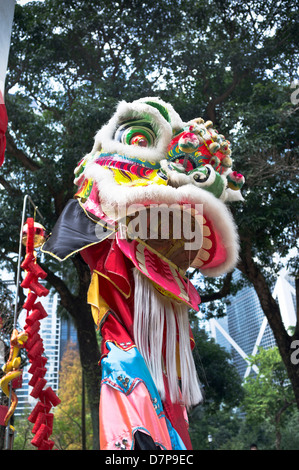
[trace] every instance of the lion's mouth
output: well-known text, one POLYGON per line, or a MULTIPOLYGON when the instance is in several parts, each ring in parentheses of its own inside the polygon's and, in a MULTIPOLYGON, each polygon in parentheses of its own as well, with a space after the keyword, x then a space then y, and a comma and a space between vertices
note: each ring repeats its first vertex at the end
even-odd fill
POLYGON ((196 205, 186 204, 164 205, 151 205, 140 208, 133 214, 128 215, 126 221, 126 230, 128 239, 135 239, 140 240, 159 256, 170 262, 179 268, 179 270, 185 273, 189 267, 201 268, 206 263, 212 260, 214 240, 213 233, 209 226, 209 222, 196 205))

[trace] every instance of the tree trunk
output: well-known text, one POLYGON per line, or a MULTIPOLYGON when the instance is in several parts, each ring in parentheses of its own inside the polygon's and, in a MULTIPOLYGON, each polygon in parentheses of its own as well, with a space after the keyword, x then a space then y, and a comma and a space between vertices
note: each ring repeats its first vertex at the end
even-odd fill
POLYGON ((281 356, 287 370, 288 376, 291 382, 298 408, 299 410, 299 370, 298 365, 292 363, 291 358, 292 351, 291 346, 292 341, 299 339, 299 334, 295 332, 293 336, 288 335, 283 323, 279 307, 273 296, 266 279, 258 265, 254 262, 251 247, 250 240, 241 237, 242 242, 242 247, 240 251, 240 261, 237 267, 246 276, 253 285, 260 301, 261 306, 264 313, 267 318, 274 335, 281 356))
POLYGON ((275 446, 276 450, 280 450, 281 442, 281 432, 279 426, 276 428, 275 437, 276 435, 275 440, 275 446))
POLYGON ((93 450, 99 450, 99 407, 100 385, 100 379, 101 379, 99 362, 100 358, 100 354, 96 334, 94 321, 89 307, 86 301, 78 306, 75 318, 77 329, 79 351, 86 389, 91 416, 93 431, 93 450))
POLYGON ((275 446, 276 450, 280 450, 281 444, 281 437, 280 423, 282 414, 286 411, 285 410, 291 406, 292 406, 293 402, 286 402, 282 407, 277 413, 275 417, 275 446))
POLYGON ((82 385, 81 383, 82 388, 82 392, 81 411, 81 420, 82 438, 82 450, 86 450, 86 415, 85 396, 85 384, 84 375, 84 371, 82 368, 82 385))

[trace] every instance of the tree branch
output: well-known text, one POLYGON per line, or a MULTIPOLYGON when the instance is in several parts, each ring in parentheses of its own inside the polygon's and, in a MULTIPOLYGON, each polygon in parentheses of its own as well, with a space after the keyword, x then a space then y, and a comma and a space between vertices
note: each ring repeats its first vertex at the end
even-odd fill
POLYGON ((13 156, 26 168, 31 171, 36 171, 40 169, 40 166, 26 155, 23 151, 18 148, 13 138, 9 133, 7 130, 6 135, 6 148, 8 152, 9 153, 13 156))
POLYGON ((216 292, 209 294, 205 294, 201 295, 201 303, 203 303, 223 299, 221 298, 225 297, 230 294, 231 287, 232 273, 233 272, 228 272, 225 277, 222 288, 217 292, 216 292))
POLYGON ((248 72, 244 72, 244 74, 240 76, 236 73, 234 73, 233 81, 232 82, 228 88, 219 96, 211 99, 207 106, 206 111, 208 119, 215 123, 216 119, 216 114, 215 109, 216 105, 221 103, 227 98, 228 98, 240 82, 245 76, 248 72))
POLYGON ((76 254, 76 255, 72 257, 72 261, 77 271, 79 279, 80 279, 79 292, 79 297, 86 297, 86 295, 87 289, 90 283, 90 270, 88 266, 83 262, 82 257, 78 254, 76 254))
POLYGON ((7 191, 10 195, 15 196, 21 196, 22 194, 22 193, 19 189, 14 187, 7 181, 5 179, 1 174, 0 177, 0 183, 7 191))

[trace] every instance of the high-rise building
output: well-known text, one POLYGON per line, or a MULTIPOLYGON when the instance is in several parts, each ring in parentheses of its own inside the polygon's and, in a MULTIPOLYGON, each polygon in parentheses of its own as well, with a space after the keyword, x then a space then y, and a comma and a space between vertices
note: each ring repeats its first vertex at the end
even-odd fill
POLYGON ((60 333, 60 364, 67 347, 68 343, 72 343, 72 345, 76 345, 77 349, 78 348, 77 331, 75 326, 73 322, 68 318, 66 319, 62 318, 61 320, 60 333))
MULTIPOLYGON (((259 347, 270 348, 276 345, 274 336, 266 318, 262 310, 257 294, 252 286, 245 286, 234 296, 229 297, 230 304, 227 307, 227 316, 222 319, 213 319, 209 321, 209 326, 211 334, 217 342, 224 347, 232 354, 233 360, 241 377, 245 378, 252 372, 248 362, 248 355, 255 355, 259 347)), ((286 329, 295 325, 295 292, 293 280, 288 274, 286 270, 282 270, 279 274, 273 293, 273 297, 277 299, 281 310, 281 313, 286 329)), ((233 274, 234 281, 238 281, 242 274, 236 269, 233 274)), ((256 367, 253 371, 257 372, 256 367)))

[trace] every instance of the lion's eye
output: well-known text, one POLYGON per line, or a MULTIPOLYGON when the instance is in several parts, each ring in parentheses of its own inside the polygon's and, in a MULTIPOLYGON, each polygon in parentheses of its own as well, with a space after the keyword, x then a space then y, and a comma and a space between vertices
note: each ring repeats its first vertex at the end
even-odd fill
POLYGON ((120 125, 115 134, 114 138, 120 142, 127 145, 131 145, 143 147, 149 147, 154 145, 156 137, 155 133, 152 128, 149 122, 142 120, 136 121, 129 121, 124 123, 120 125))
POLYGON ((208 181, 211 174, 211 170, 210 166, 207 165, 202 169, 201 170, 196 172, 193 174, 193 178, 196 183, 203 183, 208 181))
POLYGON ((201 173, 196 173, 198 174, 193 175, 193 179, 197 182, 202 182, 206 181, 207 178, 205 174, 201 173))
POLYGON ((145 136, 141 134, 136 134, 131 138, 130 143, 130 145, 136 145, 142 147, 148 147, 149 145, 149 143, 145 136))

